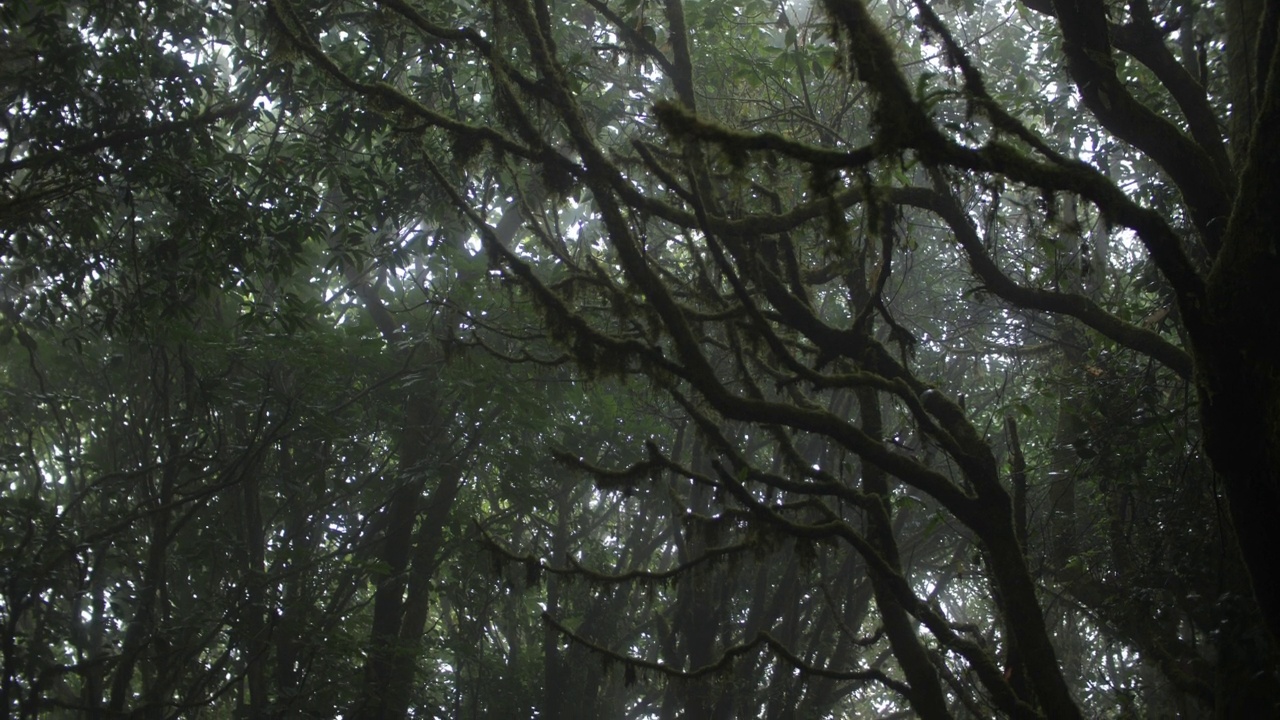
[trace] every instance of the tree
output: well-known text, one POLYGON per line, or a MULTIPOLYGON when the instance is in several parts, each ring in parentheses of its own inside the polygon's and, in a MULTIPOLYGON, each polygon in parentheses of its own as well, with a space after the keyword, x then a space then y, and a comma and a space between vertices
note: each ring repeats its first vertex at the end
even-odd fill
MULTIPOLYGON (((413 282, 377 283, 366 228, 398 219, 398 203, 364 204, 363 194, 383 191, 354 143, 313 156, 298 138, 321 123, 312 115, 287 119, 254 102, 270 69, 256 62, 234 8, 158 3, 142 7, 16 3, 4 7, 6 100, 3 306, 5 414, 22 420, 5 429, 3 652, 0 704, 14 718, 77 713, 159 717, 203 707, 228 716, 330 716, 344 706, 375 713, 409 703, 434 574, 457 526, 450 518, 462 475, 488 430, 492 398, 441 379, 440 343, 401 338, 436 321, 444 295, 421 292, 413 282), (358 187, 360 210, 317 204, 323 190, 342 200, 339 186, 358 187), (330 185, 297 186, 295 173, 325 173, 330 185), (354 292, 370 321, 342 302, 339 290, 354 292), (410 319, 397 302, 419 302, 432 297, 410 319), (385 656, 398 653, 409 658, 384 673, 385 656), (366 670, 368 686, 350 682, 366 670)), ((320 130, 379 141, 357 122, 335 118, 320 130)))
POLYGON ((6 7, 16 61, 59 71, 48 93, 7 76, 5 247, 9 347, 6 378, 52 371, 42 356, 76 320, 93 356, 142 335, 166 375, 122 416, 100 411, 69 425, 45 392, 17 395, 41 432, 6 440, 29 499, 7 508, 28 530, 5 545, 10 555, 44 558, 15 575, 6 596, 5 701, 30 713, 53 702, 44 676, 76 677, 83 707, 152 708, 205 697, 198 680, 234 666, 239 708, 288 710, 306 686, 299 646, 263 639, 274 626, 336 628, 369 652, 359 685, 341 682, 355 662, 314 649, 328 705, 381 717, 426 707, 521 713, 529 698, 488 696, 485 678, 504 677, 565 714, 562 687, 593 687, 582 712, 665 717, 870 715, 1065 717, 1111 714, 1268 715, 1280 696, 1274 641, 1280 622, 1280 581, 1265 561, 1280 465, 1280 376, 1272 343, 1276 250, 1269 198, 1276 194, 1277 11, 1265 3, 1032 2, 987 4, 634 0, 569 6, 512 0, 491 4, 274 2, 204 19, 166 3, 114 13, 76 5, 6 7), (204 658, 183 678, 163 673, 174 618, 156 616, 176 559, 225 527, 175 516, 178 491, 232 506, 240 522, 225 558, 244 600, 211 602, 190 656, 204 658), (448 357, 484 353, 530 376, 598 388, 555 395, 557 412, 505 420, 448 357), (70 549, 128 507, 147 508, 148 538, 118 549, 130 570, 69 580, 53 571, 96 559, 70 549), (96 466, 76 464, 106 428, 169 427, 160 444, 96 466), (79 594, 97 587, 99 627, 120 619, 122 652, 106 655, 71 637, 79 594), (449 564, 475 556, 480 542, 546 583, 517 592, 449 564), (328 349, 313 361, 289 353, 285 365, 317 368, 300 387, 260 353, 276 330, 328 349), (58 463, 101 503, 94 514, 73 518, 47 496, 45 475, 58 463), (553 441, 560 464, 596 479, 591 490, 552 470, 486 459, 487 437, 497 458, 553 441), (193 363, 177 312, 203 329, 221 350, 193 363), (170 74, 123 83, 119 57, 139 52, 170 74), (268 391, 254 411, 215 378, 254 378, 268 391), (335 397, 347 353, 381 369, 335 397), (518 466, 532 484, 467 494, 467 478, 505 478, 518 466), (289 506, 297 476, 348 478, 289 506), (40 50, 53 41, 81 48, 94 62, 54 64, 40 50), (142 467, 150 485, 112 495, 111 472, 142 467), (622 681, 580 666, 588 653, 624 668, 622 681), (414 402, 364 405, 387 382, 414 402), (457 522, 458 507, 487 517, 472 535, 457 522), (88 654, 63 668, 40 645, 88 654), (174 460, 213 447, 199 472, 174 460), (350 292, 372 323, 333 303, 350 292), (199 484, 232 472, 234 494, 199 484), (548 634, 539 635, 527 612, 541 602, 548 634), (328 561, 346 555, 359 562, 347 576, 328 561), (628 427, 603 431, 611 409, 628 427), (1230 513, 1207 512, 1222 494, 1230 513))
MULTIPOLYGON (((543 4, 508 3, 496 9, 494 33, 446 25, 406 4, 384 5, 407 25, 487 64, 503 131, 432 110, 412 94, 334 64, 312 38, 326 33, 283 3, 273 7, 295 47, 343 85, 404 117, 439 129, 463 147, 527 159, 532 179, 512 178, 528 221, 544 245, 542 258, 498 240, 462 174, 435 166, 438 183, 479 227, 489 253, 542 305, 546 324, 592 372, 645 374, 684 405, 717 458, 703 469, 658 448, 633 471, 667 468, 715 488, 755 524, 846 542, 866 559, 881 615, 917 713, 945 715, 948 700, 912 622, 925 623, 937 645, 964 657, 993 703, 1006 713, 1078 714, 1055 652, 995 455, 964 406, 920 378, 912 354, 920 340, 885 298, 895 257, 931 238, 900 227, 925 213, 945 225, 983 289, 1014 309, 1068 317, 1113 346, 1145 354, 1198 388, 1207 451, 1226 483, 1235 527, 1263 615, 1274 630, 1280 617, 1266 555, 1266 519, 1274 505, 1274 355, 1244 336, 1241 323, 1269 305, 1262 280, 1272 269, 1262 196, 1276 182, 1266 133, 1276 19, 1259 5, 1247 10, 1252 38, 1228 10, 1224 32, 1212 37, 1182 8, 1058 3, 1023 6, 1024 23, 1060 36, 1060 49, 1040 46, 1019 58, 986 57, 955 39, 990 17, 952 12, 949 23, 927 2, 887 10, 939 54, 908 78, 899 40, 861 2, 833 0, 823 6, 834 45, 824 43, 782 9, 773 38, 794 77, 772 78, 760 94, 788 93, 815 130, 797 131, 743 103, 724 105, 698 81, 714 61, 715 6, 594 6, 588 22, 568 21, 543 4), (994 662, 922 599, 904 571, 893 533, 890 480, 935 501, 982 548, 1015 680, 1025 672, 1029 692, 1006 680, 994 662), (1060 272, 1037 272, 1037 262, 1063 260, 1000 234, 1017 217, 1033 236, 1059 225, 1083 263, 1095 260, 1085 228, 1103 223, 1106 244, 1140 243, 1173 303, 1181 336, 1173 340, 1131 318, 1133 296, 1096 300, 1059 282, 1060 272), (1057 121, 999 99, 1010 91, 989 69, 1035 59, 1035 54, 1063 58, 1067 70, 1043 81, 1073 84, 1080 95, 1062 139, 1036 129, 1057 121), (950 474, 883 441, 883 403, 890 400, 950 462, 950 474), (848 99, 830 115, 805 92, 816 45, 828 51, 850 78, 848 99), (861 458, 861 486, 852 488, 826 468, 805 464, 793 445, 812 434, 861 458), (1256 70, 1253 84, 1175 59, 1174 41, 1193 46, 1197 33, 1256 70), (607 248, 600 259, 584 263, 574 251, 584 231, 557 233, 560 211, 588 197, 607 248), (838 514, 805 519, 808 503, 775 509, 764 498, 778 492, 839 499, 861 509, 860 525, 838 514), (774 455, 792 459, 781 475, 761 466, 737 422, 775 434, 774 455), (1164 178, 1148 197, 1124 191, 1113 164, 1141 163, 1164 178), (831 412, 830 397, 853 393, 859 420, 831 412), (608 63, 635 73, 592 94, 582 79, 618 76, 608 63), (1230 136, 1220 132, 1225 106, 1233 109, 1230 136), (1137 80, 1150 101, 1140 102, 1125 84, 1137 80), (1021 253, 1021 273, 1000 256, 1021 253)), ((743 7, 746 18, 766 17, 769 7, 743 7)))

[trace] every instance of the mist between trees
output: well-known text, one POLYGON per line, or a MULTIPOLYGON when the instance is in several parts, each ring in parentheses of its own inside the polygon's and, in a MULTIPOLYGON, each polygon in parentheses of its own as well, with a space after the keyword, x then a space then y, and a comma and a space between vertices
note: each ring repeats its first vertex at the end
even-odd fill
POLYGON ((0 713, 16 718, 771 718, 1259 718, 1279 715, 1280 576, 1273 561, 1280 496, 1280 9, 1262 0, 796 0, 301 0, 116 3, 15 0, 0 11, 0 713))

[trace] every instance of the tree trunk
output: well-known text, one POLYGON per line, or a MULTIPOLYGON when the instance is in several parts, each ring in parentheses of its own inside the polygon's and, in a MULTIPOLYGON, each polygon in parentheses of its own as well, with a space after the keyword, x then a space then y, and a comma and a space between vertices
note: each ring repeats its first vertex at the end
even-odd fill
MULTIPOLYGON (((1273 638, 1280 636, 1280 571, 1274 563, 1276 513, 1280 510, 1280 344, 1280 316, 1276 285, 1280 279, 1280 142, 1280 56, 1272 43, 1266 78, 1253 130, 1248 159, 1242 170, 1235 205, 1208 283, 1204 330, 1192 336, 1206 447, 1215 469, 1224 477, 1233 523, 1261 610, 1273 638)), ((1280 11, 1271 4, 1260 35, 1280 32, 1280 11)))
MULTIPOLYGON (((912 708, 923 718, 946 719, 950 716, 938 674, 916 633, 917 622, 904 608, 890 587, 889 579, 882 576, 873 569, 869 569, 874 598, 892 649, 912 690, 909 699, 912 708)), ((863 492, 880 499, 881 513, 868 512, 868 538, 888 566, 901 572, 901 561, 892 530, 888 480, 883 470, 870 462, 861 464, 863 492)), ((873 389, 862 388, 856 391, 862 428, 870 437, 884 437, 879 397, 873 389)))

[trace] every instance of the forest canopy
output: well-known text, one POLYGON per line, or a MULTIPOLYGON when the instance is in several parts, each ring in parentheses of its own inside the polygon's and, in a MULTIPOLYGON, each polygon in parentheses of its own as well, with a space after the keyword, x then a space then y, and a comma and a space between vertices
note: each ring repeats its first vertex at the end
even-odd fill
POLYGON ((1259 0, 240 0, 116 2, 13 0, 0 7, 0 705, 6 717, 397 718, 1263 718, 1280 714, 1280 570, 1272 562, 1280 482, 1280 5, 1259 0))

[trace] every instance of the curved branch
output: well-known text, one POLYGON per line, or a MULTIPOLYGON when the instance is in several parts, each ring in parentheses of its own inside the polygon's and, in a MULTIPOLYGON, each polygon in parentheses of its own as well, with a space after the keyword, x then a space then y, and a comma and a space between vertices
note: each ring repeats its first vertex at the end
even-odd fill
POLYGON ((1187 352, 1169 342, 1155 332, 1124 321, 1109 313, 1085 296, 1022 286, 1016 283, 1000 269, 987 251, 972 222, 952 194, 939 183, 935 189, 905 188, 892 193, 896 201, 930 211, 946 222, 969 259, 971 269, 987 290, 1018 307, 1062 314, 1075 318, 1110 339, 1153 358, 1185 379, 1190 379, 1192 372, 1192 359, 1187 352))
MULTIPOLYGON (((1144 1, 1137 9, 1131 4, 1131 11, 1144 13, 1125 25, 1107 23, 1112 44, 1116 49, 1128 54, 1152 71, 1182 112, 1192 136, 1208 155, 1225 186, 1229 189, 1234 185, 1231 166, 1217 117, 1209 103, 1204 88, 1173 56, 1165 44, 1163 32, 1155 24, 1147 5, 1144 1)), ((1020 0, 1025 7, 1051 17, 1057 17, 1051 0, 1020 0)))
POLYGON ((482 541, 489 551, 507 560, 521 564, 526 570, 527 576, 532 578, 543 572, 564 576, 583 577, 592 583, 617 585, 634 582, 653 584, 670 581, 695 568, 729 556, 755 551, 750 541, 708 548, 696 557, 678 564, 665 571, 633 570, 617 573, 603 572, 589 568, 571 556, 566 556, 569 567, 557 567, 532 554, 519 555, 506 548, 477 522, 476 526, 481 535, 482 541))
POLYGON ((1204 88, 1170 52, 1159 29, 1148 12, 1147 16, 1125 26, 1111 26, 1111 38, 1115 47, 1136 59, 1152 71, 1182 112, 1192 137, 1207 153, 1225 187, 1231 191, 1235 182, 1221 129, 1215 113, 1209 103, 1204 88))
POLYGON ((531 160, 545 160, 540 155, 491 127, 472 125, 439 113, 383 81, 368 83, 351 76, 323 51, 315 39, 302 33, 301 22, 286 0, 274 0, 267 4, 277 31, 283 34, 291 45, 307 57, 326 74, 348 89, 366 98, 372 106, 397 109, 424 121, 429 125, 448 131, 477 143, 488 143, 514 155, 531 160))
POLYGON ((147 126, 118 131, 62 149, 38 153, 18 160, 0 163, 0 175, 6 175, 19 170, 44 167, 58 162, 69 157, 81 157, 97 151, 171 133, 183 132, 248 112, 253 106, 253 98, 210 109, 191 118, 154 123, 147 126))
POLYGON ((863 167, 878 156, 878 151, 870 145, 848 151, 833 150, 793 140, 773 132, 751 133, 728 128, 701 118, 679 104, 667 101, 659 101, 653 108, 654 113, 664 128, 673 135, 682 138, 715 142, 728 152, 740 154, 749 151, 773 151, 822 168, 843 169, 863 167))
MULTIPOLYGON (((1018 698, 989 654, 980 646, 959 636, 944 617, 919 598, 899 570, 889 563, 867 538, 839 518, 829 517, 827 521, 815 524, 800 523, 783 518, 773 509, 758 501, 734 479, 733 474, 715 462, 725 488, 753 514, 781 528, 792 537, 817 538, 838 538, 848 543, 868 564, 870 571, 878 575, 888 591, 904 609, 928 628, 941 643, 959 653, 970 665, 1002 709, 1019 719, 1036 719, 1044 717, 1018 698)), ((1065 717, 1075 717, 1072 707, 1052 708, 1065 717)))
POLYGON ((723 670, 738 657, 763 645, 768 647, 793 666, 805 673, 818 677, 840 680, 876 681, 906 697, 910 695, 911 689, 900 681, 894 680, 878 670, 846 671, 834 670, 806 663, 770 634, 762 631, 751 641, 726 648, 713 663, 689 670, 681 670, 662 663, 644 660, 619 653, 587 640, 556 620, 548 613, 543 612, 542 619, 551 627, 574 642, 596 653, 627 666, 655 672, 665 676, 686 679, 694 679, 715 674, 723 670))
POLYGON ((1193 222, 1211 255, 1217 253, 1231 208, 1231 193, 1207 151, 1181 132, 1177 127, 1136 100, 1117 76, 1109 36, 1105 5, 1099 0, 1052 0, 1063 36, 1063 48, 1068 60, 1068 70, 1085 105, 1109 132, 1146 154, 1164 170, 1181 192, 1193 222))
POLYGON ((1077 194, 1095 204, 1109 221, 1133 230, 1175 292, 1183 322, 1190 328, 1198 328, 1204 321, 1205 281, 1183 248, 1180 239, 1160 213, 1140 205, 1130 198, 1108 178, 1086 163, 1073 161, 1066 165, 1053 165, 1036 161, 1004 143, 994 142, 976 150, 954 145, 948 148, 945 162, 957 168, 1000 174, 1012 180, 1049 191, 1065 191, 1077 194))

